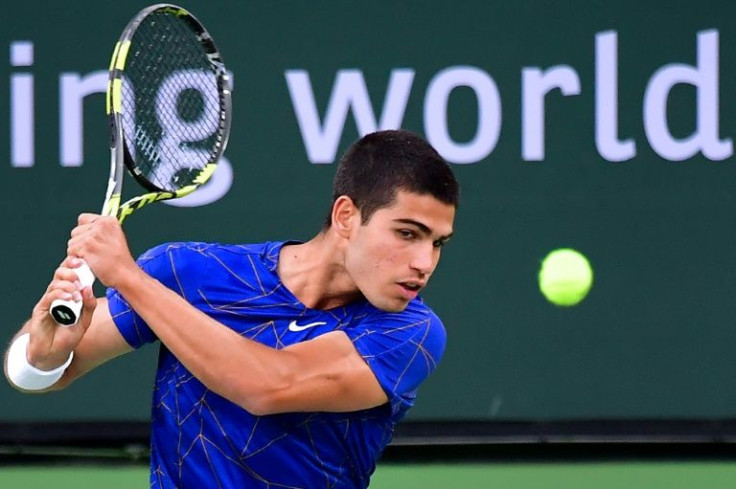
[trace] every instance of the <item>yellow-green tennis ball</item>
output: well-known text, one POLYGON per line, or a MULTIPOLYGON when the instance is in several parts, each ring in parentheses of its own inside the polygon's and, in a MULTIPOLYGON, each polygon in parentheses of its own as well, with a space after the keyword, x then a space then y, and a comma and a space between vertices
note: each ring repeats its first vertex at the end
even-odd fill
POLYGON ((538 278, 540 291, 551 303, 561 306, 574 306, 584 299, 588 293, 593 283, 593 271, 586 257, 577 251, 569 248, 555 249, 547 255, 542 262, 538 278))

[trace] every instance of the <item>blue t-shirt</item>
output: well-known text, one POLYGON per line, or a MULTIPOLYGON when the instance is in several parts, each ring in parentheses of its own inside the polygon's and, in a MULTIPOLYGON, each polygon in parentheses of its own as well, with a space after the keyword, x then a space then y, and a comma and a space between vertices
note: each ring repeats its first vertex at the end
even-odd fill
MULTIPOLYGON (((305 412, 257 416, 209 390, 186 369, 162 343, 152 401, 151 456, 151 488, 305 488, 366 488, 377 460, 392 437, 395 425, 413 404, 418 386, 435 368, 443 352, 446 338, 442 322, 420 299, 413 300, 403 312, 392 313, 379 310, 363 299, 328 311, 306 308, 282 283, 276 271, 282 242, 252 245, 226 245, 198 243, 170 243, 151 249, 138 259, 139 266, 198 309, 247 338, 278 349, 336 330, 344 331, 373 372, 391 402, 375 408, 345 413, 305 412), (297 328, 288 328, 296 320, 297 328)), ((134 349, 157 340, 155 334, 117 291, 108 289, 109 310, 123 337, 134 349)))

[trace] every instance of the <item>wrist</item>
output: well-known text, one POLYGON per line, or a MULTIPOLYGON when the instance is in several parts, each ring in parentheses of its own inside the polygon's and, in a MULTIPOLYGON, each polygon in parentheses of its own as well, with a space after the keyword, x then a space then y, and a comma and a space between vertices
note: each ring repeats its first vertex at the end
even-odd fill
POLYGON ((62 352, 49 353, 49 349, 44 345, 40 344, 41 342, 33 340, 29 335, 25 335, 29 337, 25 346, 26 357, 26 361, 33 367, 43 371, 49 371, 55 369, 66 363, 71 353, 70 351, 62 352))
POLYGON ((27 333, 16 338, 11 345, 8 351, 6 367, 8 378, 12 384, 24 390, 31 391, 37 391, 45 389, 55 384, 61 378, 73 359, 73 352, 69 353, 68 357, 64 363, 57 367, 51 370, 44 370, 30 364, 27 358, 27 351, 31 334, 27 333))
POLYGON ((137 285, 147 276, 143 270, 133 261, 128 265, 119 269, 114 282, 107 285, 122 293, 127 290, 129 290, 137 285))

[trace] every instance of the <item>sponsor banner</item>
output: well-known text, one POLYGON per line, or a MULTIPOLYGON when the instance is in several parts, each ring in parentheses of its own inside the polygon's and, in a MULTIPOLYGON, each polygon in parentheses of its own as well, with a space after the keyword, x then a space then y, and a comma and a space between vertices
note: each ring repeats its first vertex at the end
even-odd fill
MULTIPOLYGON (((544 1, 497 3, 424 1, 420 7, 390 1, 303 3, 187 2, 215 38, 233 80, 234 118, 229 146, 210 183, 182 200, 147 207, 124 224, 135 254, 164 241, 197 240, 232 242, 311 238, 329 207, 335 162, 354 139, 376 130, 402 127, 423 134, 454 167, 463 187, 456 232, 424 297, 445 321, 450 341, 443 365, 424 387, 411 419, 508 420, 629 418, 733 418, 736 414, 736 389, 727 374, 736 368, 736 358, 727 346, 736 342, 734 295, 736 172, 733 141, 736 131, 736 28, 733 2, 672 0, 666 9, 655 2, 544 1), (596 277, 588 298, 572 309, 553 308, 537 289, 539 262, 551 249, 571 246, 588 256, 596 277)), ((104 106, 108 61, 119 32, 145 1, 105 4, 82 0, 72 9, 38 11, 37 6, 16 1, 4 7, 0 46, 0 191, 6 293, 0 299, 6 317, 0 330, 8 339, 25 319, 64 253, 69 231, 80 212, 99 210, 109 167, 108 128, 104 106)), ((0 388, 7 407, 0 419, 146 419, 155 352, 151 347, 107 365, 45 402, 0 388)), ((204 139, 214 130, 203 122, 180 119, 160 137, 140 134, 137 150, 155 154, 163 145, 196 152, 196 141, 172 138, 177 125, 187 125, 204 139)), ((147 100, 156 110, 177 100, 154 93, 147 100)), ((135 182, 127 180, 123 193, 131 196, 135 182)))

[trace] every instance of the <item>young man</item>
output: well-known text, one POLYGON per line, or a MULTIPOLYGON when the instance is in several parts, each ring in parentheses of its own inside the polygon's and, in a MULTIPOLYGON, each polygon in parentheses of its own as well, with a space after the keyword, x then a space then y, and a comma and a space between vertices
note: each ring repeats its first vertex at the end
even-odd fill
POLYGON ((391 438, 395 426, 413 404, 418 385, 434 370, 445 348, 445 331, 439 319, 418 297, 438 263, 442 245, 451 237, 459 187, 447 163, 422 138, 405 131, 383 131, 364 136, 345 153, 336 172, 332 209, 320 233, 308 242, 283 242, 230 246, 200 243, 174 243, 155 247, 134 261, 116 219, 83 213, 71 234, 67 257, 6 355, 6 375, 17 388, 38 392, 59 389, 106 361, 156 340, 161 342, 152 413, 151 486, 157 488, 198 488, 217 487, 366 488, 377 460, 391 438), (59 327, 48 316, 49 305, 57 298, 84 300, 81 322, 69 328, 59 327), (89 288, 81 289, 74 268, 84 259, 100 281, 109 287, 106 299, 95 299, 89 288))

